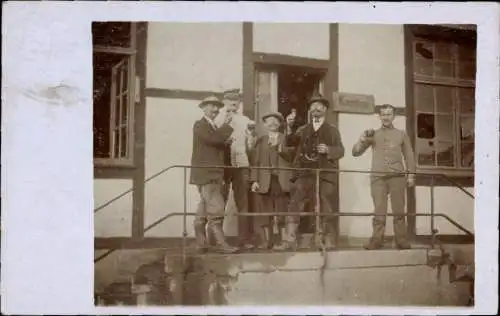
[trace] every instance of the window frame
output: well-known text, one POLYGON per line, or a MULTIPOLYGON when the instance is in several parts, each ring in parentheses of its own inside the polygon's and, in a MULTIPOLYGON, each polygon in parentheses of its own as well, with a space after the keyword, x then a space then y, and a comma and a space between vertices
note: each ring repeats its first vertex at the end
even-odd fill
MULTIPOLYGON (((474 28, 462 29, 464 28, 437 25, 431 26, 425 25, 411 25, 409 27, 411 38, 408 42, 409 58, 408 62, 411 70, 408 74, 408 79, 411 86, 411 103, 413 108, 408 128, 413 136, 415 152, 415 159, 417 163, 417 170, 432 174, 444 174, 455 178, 461 182, 470 185, 473 180, 475 166, 469 167, 462 167, 462 142, 460 138, 460 118, 464 116, 470 116, 475 117, 475 113, 468 113, 462 112, 458 103, 458 88, 475 88, 475 79, 451 79, 441 78, 437 79, 433 76, 416 74, 415 69, 416 56, 415 55, 415 44, 419 41, 426 41, 431 43, 442 42, 452 43, 456 45, 452 55, 456 59, 458 56, 458 45, 464 43, 473 45, 476 40, 477 36, 474 28), (453 118, 453 134, 452 134, 454 149, 453 154, 454 166, 442 166, 420 165, 418 162, 418 114, 425 111, 418 111, 416 102, 417 96, 415 92, 417 84, 429 85, 433 87, 440 86, 444 86, 453 88, 453 107, 450 113, 453 118)), ((456 62, 454 72, 458 71, 459 63, 456 62)), ((420 182, 423 183, 429 183, 429 178, 420 182)), ((477 54, 474 60, 477 66, 477 54)))
MULTIPOLYGON (((127 157, 119 157, 117 158, 112 155, 108 158, 96 158, 93 154, 93 159, 94 167, 105 168, 135 168, 135 113, 136 103, 140 102, 138 93, 140 81, 136 71, 137 43, 137 22, 129 22, 130 26, 131 37, 130 42, 130 47, 107 46, 99 45, 94 45, 92 49, 92 53, 102 53, 126 56, 128 58, 127 73, 127 81, 128 97, 126 106, 128 110, 127 123, 127 137, 126 142, 128 146, 128 153, 127 157)), ((109 123, 110 153, 114 151, 112 137, 113 139, 114 115, 115 110, 113 106, 114 102, 110 98, 110 125, 109 123)), ((111 97, 115 97, 113 89, 116 85, 116 82, 112 82, 111 97)))

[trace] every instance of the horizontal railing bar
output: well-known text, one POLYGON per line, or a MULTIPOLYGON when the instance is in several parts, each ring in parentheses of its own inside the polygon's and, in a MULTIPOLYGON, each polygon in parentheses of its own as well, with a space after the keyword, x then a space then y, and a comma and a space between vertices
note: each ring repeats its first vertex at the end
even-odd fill
MULTIPOLYGON (((132 186, 132 188, 115 197, 104 204, 94 209, 94 213, 95 213, 102 209, 111 204, 117 200, 130 193, 133 192, 134 188, 132 186)), ((175 166, 170 166, 156 173, 149 177, 144 180, 144 183, 148 182, 153 179, 161 175, 171 169, 175 168, 175 166)))
MULTIPOLYGON (((248 169, 259 170, 273 170, 296 171, 310 171, 308 172, 316 171, 346 173, 354 173, 389 176, 403 175, 407 175, 411 174, 416 175, 430 176, 432 177, 436 176, 444 178, 453 185, 458 188, 470 197, 474 199, 474 195, 467 191, 459 185, 455 183, 444 174, 438 173, 418 172, 389 172, 391 173, 384 172, 365 170, 344 169, 320 168, 313 169, 309 168, 283 167, 273 167, 253 166, 249 166, 248 169)), ((143 180, 146 183, 168 171, 175 168, 187 168, 191 169, 195 168, 202 169, 236 169, 242 167, 228 166, 203 166, 181 165, 172 165, 143 180)), ((104 204, 94 209, 94 213, 96 213, 102 209, 128 194, 133 192, 134 188, 131 188, 115 197, 104 204)))
MULTIPOLYGON (((343 212, 322 213, 304 212, 260 212, 258 213, 239 213, 231 214, 233 216, 244 216, 248 217, 267 216, 314 216, 337 217, 344 217, 351 216, 356 217, 361 216, 368 217, 378 215, 374 213, 343 212)), ((379 216, 386 216, 391 217, 395 216, 412 217, 429 217, 434 216, 443 218, 449 221, 454 226, 470 236, 474 236, 474 234, 453 220, 445 214, 439 213, 433 215, 431 214, 408 213, 398 214, 388 213, 379 216)), ((174 212, 162 217, 146 227, 143 232, 147 232, 167 219, 171 217, 180 216, 196 216, 197 214, 192 212, 188 213, 178 212, 174 212)), ((103 259, 115 251, 117 249, 111 249, 94 260, 95 263, 103 259)), ((221 214, 220 217, 228 217, 230 214, 221 214)))
MULTIPOLYGON (((432 217, 432 216, 444 218, 457 228, 472 237, 474 234, 453 220, 448 215, 441 213, 430 214, 422 213, 408 213, 396 214, 390 213, 384 214, 380 214, 365 212, 337 212, 325 213, 303 212, 266 212, 250 213, 221 214, 216 216, 222 217, 233 216, 253 217, 264 216, 311 216, 334 217, 358 217, 381 216, 393 217, 397 216, 408 217, 432 217)), ((168 217, 179 216, 196 216, 197 214, 192 212, 190 213, 175 212, 167 215, 156 221, 145 229, 146 231, 152 228, 168 218, 168 217)))

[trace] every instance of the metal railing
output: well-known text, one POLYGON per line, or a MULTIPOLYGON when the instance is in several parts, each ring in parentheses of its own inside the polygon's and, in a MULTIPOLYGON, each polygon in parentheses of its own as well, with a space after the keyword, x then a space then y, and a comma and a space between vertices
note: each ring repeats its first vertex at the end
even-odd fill
MULTIPOLYGON (((391 217, 396 216, 407 217, 430 217, 431 245, 434 249, 436 242, 436 236, 438 231, 435 227, 435 218, 438 217, 444 219, 467 235, 474 236, 474 234, 445 214, 435 212, 434 200, 435 196, 435 185, 434 181, 436 177, 440 177, 459 189, 474 200, 474 195, 443 174, 418 172, 413 173, 405 172, 395 172, 391 173, 360 170, 336 169, 331 169, 321 168, 317 169, 284 167, 262 167, 252 166, 247 169, 279 170, 307 172, 315 174, 316 184, 315 208, 314 212, 277 212, 239 213, 233 214, 239 217, 270 216, 316 216, 315 233, 323 240, 323 232, 320 223, 321 217, 357 217, 378 216, 391 217), (373 212, 343 212, 321 213, 320 209, 321 203, 319 196, 319 186, 320 178, 322 173, 346 173, 369 174, 373 176, 405 176, 412 174, 419 176, 431 177, 430 190, 430 214, 414 213, 405 213, 399 214, 387 213, 383 215, 377 214, 373 212)), ((183 262, 185 261, 186 249, 186 238, 188 237, 187 226, 187 216, 194 216, 197 214, 187 212, 187 173, 188 169, 237 169, 237 167, 229 166, 201 166, 179 165, 172 165, 160 171, 145 179, 145 183, 164 174, 168 171, 174 169, 183 169, 183 212, 173 212, 165 215, 146 227, 145 226, 144 233, 150 230, 171 217, 183 216, 182 249, 183 262)), ((96 213, 133 191, 133 187, 98 207, 93 211, 96 213)), ((105 253, 96 258, 93 262, 98 262, 118 249, 110 249, 105 253)))

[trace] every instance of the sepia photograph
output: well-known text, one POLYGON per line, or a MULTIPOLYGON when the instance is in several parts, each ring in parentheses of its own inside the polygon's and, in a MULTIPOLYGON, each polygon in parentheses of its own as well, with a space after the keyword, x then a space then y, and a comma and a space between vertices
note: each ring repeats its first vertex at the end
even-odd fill
POLYGON ((315 306, 348 305, 366 306, 473 307, 475 272, 475 178, 474 173, 477 47, 477 25, 468 24, 390 24, 273 22, 173 22, 123 21, 92 21, 93 148, 94 306, 315 306))

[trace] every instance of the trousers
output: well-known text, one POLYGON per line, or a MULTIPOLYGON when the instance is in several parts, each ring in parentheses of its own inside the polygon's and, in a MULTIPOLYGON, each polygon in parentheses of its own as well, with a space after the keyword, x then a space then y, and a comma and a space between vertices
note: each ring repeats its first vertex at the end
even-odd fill
MULTIPOLYGON (((297 179, 292 187, 291 197, 288 210, 291 212, 305 212, 312 208, 305 209, 308 203, 315 205, 316 191, 316 181, 314 176, 304 176, 297 179)), ((333 183, 321 179, 319 183, 320 209, 320 213, 334 213, 333 202, 335 190, 335 186, 333 183)), ((286 223, 299 223, 300 219, 300 216, 289 215, 286 219, 286 223)), ((334 223, 334 217, 326 216, 321 219, 324 224, 330 224, 334 223)))
MULTIPOLYGON (((243 168, 230 169, 226 169, 224 179, 225 183, 224 188, 224 201, 227 201, 230 188, 232 187, 234 194, 234 198, 238 213, 247 213, 249 209, 249 193, 250 189, 249 184, 249 169, 242 167, 243 168)), ((240 216, 238 219, 238 234, 241 239, 250 238, 251 233, 251 218, 247 216, 240 216)))
POLYGON ((373 201, 375 215, 372 222, 373 232, 372 239, 376 241, 382 241, 384 237, 388 202, 388 195, 390 196, 392 212, 395 214, 400 214, 402 215, 393 216, 394 236, 395 235, 396 242, 405 242, 407 237, 406 231, 405 212, 405 204, 406 182, 405 177, 397 176, 391 177, 374 177, 371 181, 371 194, 373 201))
POLYGON ((222 182, 219 181, 197 186, 200 194, 200 200, 197 207, 195 219, 195 226, 203 225, 208 224, 209 227, 217 226, 222 224, 224 218, 225 206, 222 187, 222 182))

